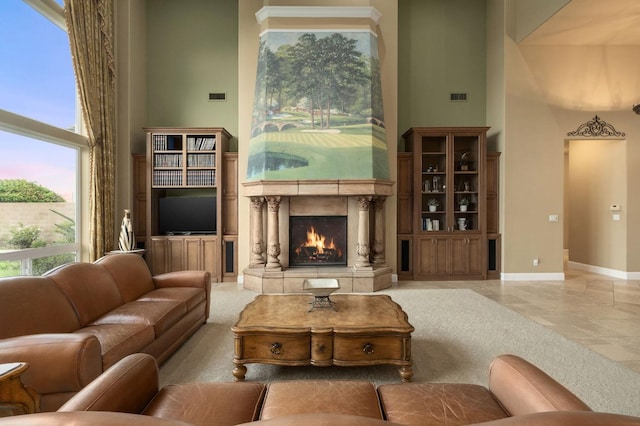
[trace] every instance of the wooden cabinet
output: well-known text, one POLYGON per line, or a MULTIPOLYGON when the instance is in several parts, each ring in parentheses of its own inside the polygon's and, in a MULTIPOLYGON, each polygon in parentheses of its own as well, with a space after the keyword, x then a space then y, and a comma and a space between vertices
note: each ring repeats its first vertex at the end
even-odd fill
POLYGON ((403 136, 409 153, 398 156, 398 211, 399 278, 406 279, 485 279, 487 274, 486 161, 486 137, 487 127, 416 127, 408 130, 403 136), (406 175, 407 167, 411 167, 411 176, 406 175))
POLYGON ((139 248, 145 248, 147 231, 146 222, 146 205, 147 183, 146 154, 132 154, 133 164, 133 202, 132 215, 133 227, 136 239, 136 246, 139 248))
POLYGON ((499 162, 500 152, 489 152, 487 155, 486 179, 487 191, 487 234, 488 243, 487 264, 488 273, 487 278, 492 279, 499 279, 501 271, 501 236, 499 232, 499 162))
POLYGON ((148 256, 151 256, 151 262, 154 266, 154 273, 157 274, 175 271, 188 270, 206 270, 211 272, 218 270, 217 265, 220 259, 218 252, 218 238, 215 236, 152 236, 148 256))
POLYGON ((238 154, 235 152, 228 152, 223 154, 224 169, 223 196, 223 217, 222 268, 222 281, 229 281, 233 282, 237 281, 237 252, 238 230, 238 154))
MULTIPOLYGON (((225 171, 224 153, 227 151, 230 135, 224 128, 147 128, 146 177, 146 239, 149 245, 147 258, 154 274, 182 270, 206 270, 211 273, 212 281, 216 282, 222 280, 222 235, 226 227, 237 227, 230 218, 237 215, 237 208, 232 206, 225 210, 225 179, 230 176, 225 171)), ((237 185, 237 177, 233 176, 232 185, 237 185)))

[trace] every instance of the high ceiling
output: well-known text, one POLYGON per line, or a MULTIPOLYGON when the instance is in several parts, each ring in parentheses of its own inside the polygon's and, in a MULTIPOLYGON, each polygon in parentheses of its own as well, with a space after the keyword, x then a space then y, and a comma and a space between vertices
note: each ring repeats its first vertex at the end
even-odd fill
POLYGON ((640 45, 640 0, 573 0, 549 19, 523 40, 521 44, 534 45, 640 45))

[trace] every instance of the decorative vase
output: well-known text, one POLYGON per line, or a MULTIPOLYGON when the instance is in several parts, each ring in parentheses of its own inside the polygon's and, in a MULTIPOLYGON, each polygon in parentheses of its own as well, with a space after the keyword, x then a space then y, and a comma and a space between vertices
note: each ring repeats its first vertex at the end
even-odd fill
POLYGON ((118 243, 119 249, 122 251, 131 251, 135 249, 135 238, 130 216, 130 211, 127 209, 125 209, 120 231, 118 243))
POLYGON ((431 212, 435 212, 437 208, 437 206, 431 205, 429 205, 429 211, 431 212))
POLYGON ((460 211, 462 212, 466 212, 467 210, 467 205, 460 205, 460 211))

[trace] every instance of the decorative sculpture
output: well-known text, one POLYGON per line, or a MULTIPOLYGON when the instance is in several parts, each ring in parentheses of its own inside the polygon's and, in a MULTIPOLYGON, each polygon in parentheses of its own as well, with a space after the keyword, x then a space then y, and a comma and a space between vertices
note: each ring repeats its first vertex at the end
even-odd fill
POLYGON ((130 210, 125 209, 120 231, 118 244, 120 251, 131 251, 135 249, 135 238, 130 215, 130 210))

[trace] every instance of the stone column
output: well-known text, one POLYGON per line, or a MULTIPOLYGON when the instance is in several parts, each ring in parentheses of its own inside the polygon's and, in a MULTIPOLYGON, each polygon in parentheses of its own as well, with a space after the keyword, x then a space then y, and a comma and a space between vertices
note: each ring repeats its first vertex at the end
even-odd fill
POLYGON ((367 268, 372 268, 369 259, 370 250, 369 245, 369 215, 370 205, 372 200, 372 196, 360 196, 358 199, 359 214, 358 223, 358 240, 356 250, 357 258, 354 266, 358 269, 367 268))
POLYGON ((251 216, 252 232, 250 268, 262 268, 265 264, 265 260, 263 255, 264 251, 263 230, 263 206, 265 201, 263 197, 250 197, 251 207, 251 216))
POLYGON ((386 263, 385 256, 385 238, 384 209, 386 197, 377 197, 373 199, 373 204, 375 209, 374 224, 374 236, 373 259, 373 265, 383 265, 386 263))
POLYGON ((281 196, 267 196, 266 198, 268 207, 267 226, 267 263, 265 269, 274 270, 282 270, 282 266, 279 259, 279 256, 281 252, 279 240, 279 209, 281 200, 281 196))

